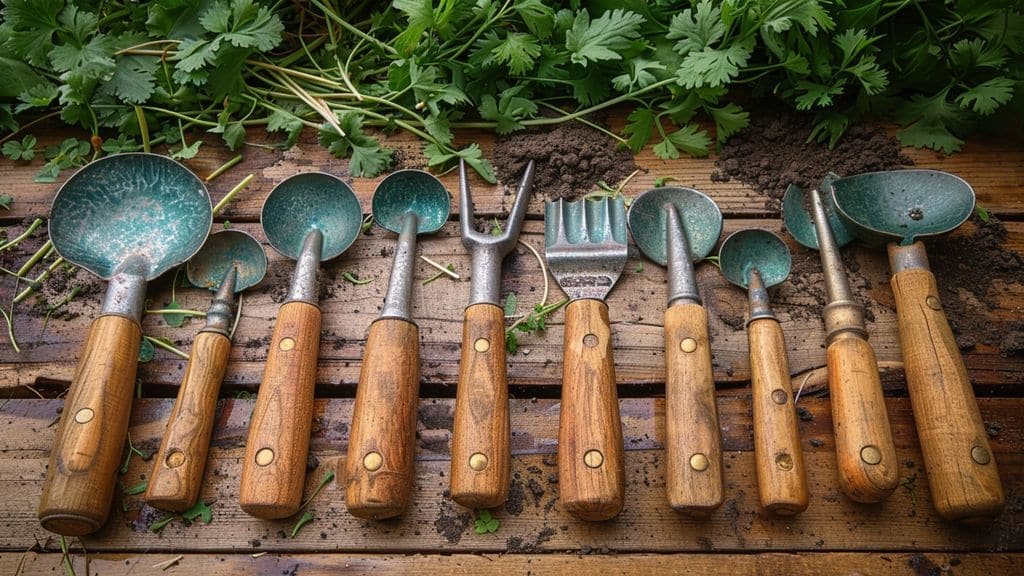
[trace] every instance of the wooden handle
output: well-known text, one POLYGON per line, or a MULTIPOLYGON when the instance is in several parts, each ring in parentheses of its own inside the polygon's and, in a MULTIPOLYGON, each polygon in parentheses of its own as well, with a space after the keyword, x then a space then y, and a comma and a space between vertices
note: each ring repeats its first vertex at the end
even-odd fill
POLYGON ((1004 495, 993 453, 988 445, 986 431, 959 348, 941 306, 933 273, 924 269, 909 269, 892 275, 891 284, 896 299, 899 333, 908 387, 934 505, 941 516, 951 520, 978 520, 998 515, 1004 507, 1004 495))
POLYGON ((805 468, 798 430, 796 412, 791 392, 788 360, 783 333, 779 322, 772 317, 752 320, 748 326, 748 331, 751 371, 755 459, 761 505, 767 510, 780 515, 795 515, 805 510, 809 499, 805 468))
POLYGON ((708 331, 708 317, 705 308, 698 304, 678 304, 666 309, 664 325, 666 372, 665 402, 666 406, 666 486, 668 499, 672 508, 699 517, 705 516, 720 506, 723 500, 723 482, 721 442, 708 331))
POLYGON ((173 511, 189 510, 196 502, 200 491, 216 409, 219 390, 224 376, 231 348, 231 340, 221 333, 201 331, 194 339, 186 372, 170 415, 161 446, 156 456, 153 469, 145 495, 145 502, 156 508, 173 511))
POLYGON ((282 518, 295 514, 299 509, 303 492, 311 430, 321 321, 321 312, 317 306, 302 301, 291 301, 282 305, 279 311, 262 380, 250 422, 245 458, 243 462, 239 499, 242 510, 255 517, 266 519, 282 518))
POLYGON ((414 459, 417 403, 419 391, 419 346, 418 327, 413 323, 402 319, 384 318, 376 321, 371 325, 366 345, 354 407, 346 463, 346 507, 353 516, 370 519, 390 518, 401 514, 408 506, 414 481, 414 459))
POLYGON ((95 319, 92 323, 65 402, 51 453, 38 514, 42 526, 49 531, 68 536, 79 536, 95 532, 107 521, 130 416, 142 330, 135 321, 121 316, 107 315, 95 319))
POLYGON ((501 307, 491 304, 476 304, 465 310, 460 368, 454 419, 451 460, 451 498, 467 508, 480 509, 494 508, 505 502, 509 488, 510 466, 510 428, 504 340, 505 330, 504 314, 501 307))
POLYGON ((624 454, 607 306, 601 300, 575 300, 566 307, 564 342, 563 386, 558 439, 558 458, 560 498, 563 508, 583 520, 600 521, 615 517, 622 509, 624 501, 624 454))
POLYGON ((852 500, 867 503, 880 502, 889 496, 898 485, 898 463, 883 396, 877 363, 872 346, 866 340, 845 332, 829 345, 827 351, 827 362, 833 424, 835 433, 839 482, 841 490, 852 500))

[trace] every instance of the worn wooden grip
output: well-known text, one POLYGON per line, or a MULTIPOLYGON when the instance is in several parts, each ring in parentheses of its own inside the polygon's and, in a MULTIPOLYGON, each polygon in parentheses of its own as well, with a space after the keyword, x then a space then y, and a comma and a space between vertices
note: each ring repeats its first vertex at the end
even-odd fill
POLYGON ((701 517, 716 509, 723 501, 723 481, 721 443, 708 330, 708 317, 705 308, 698 304, 676 304, 666 310, 664 323, 666 376, 665 400, 666 420, 665 452, 666 456, 666 488, 669 503, 674 509, 701 517))
POLYGON ((899 334, 908 387, 934 505, 941 516, 951 520, 977 520, 998 515, 1004 507, 1004 495, 993 453, 989 447, 985 428, 962 357, 939 300, 934 274, 924 269, 909 269, 892 275, 891 284, 896 299, 899 334))
POLYGON ((321 321, 321 312, 317 306, 302 301, 293 301, 284 303, 279 310, 261 383, 250 422, 240 487, 239 500, 242 510, 255 517, 267 519, 283 518, 295 514, 299 509, 303 492, 311 430, 321 321))
POLYGON ((836 444, 839 484, 843 493, 853 500, 866 503, 880 502, 889 496, 898 485, 898 464, 881 385, 877 363, 873 349, 869 342, 853 334, 846 333, 841 335, 828 346, 827 358, 829 389, 836 444))
POLYGON ((755 462, 761 504, 768 511, 782 515, 794 515, 806 510, 809 498, 806 474, 797 423, 797 416, 790 386, 789 366, 782 329, 778 321, 773 318, 762 318, 751 321, 748 326, 748 334, 751 369, 755 462))
POLYGON ((361 518, 378 519, 399 516, 408 506, 414 481, 414 460, 416 417, 419 388, 419 339, 417 326, 410 321, 384 317, 372 323, 367 339, 353 413, 346 464, 346 505, 350 513, 361 518))
POLYGON ((62 535, 80 536, 97 531, 108 520, 115 483, 115 477, 126 438, 136 374, 141 335, 141 329, 133 319, 108 314, 92 321, 83 351, 72 378, 53 445, 38 511, 38 518, 45 529, 62 535))
POLYGON ((493 304, 477 304, 465 309, 460 367, 454 418, 451 459, 451 496, 458 504, 475 509, 494 508, 504 503, 508 495, 510 471, 510 428, 504 340, 505 328, 503 308, 493 304))
POLYGON ((563 377, 558 443, 559 488, 562 507, 579 518, 594 521, 611 519, 621 511, 624 503, 624 460, 622 430, 617 396, 608 308, 603 301, 586 299, 571 302, 566 309, 564 340, 563 377))
POLYGON ((160 448, 156 456, 144 500, 155 508, 173 511, 183 511, 192 507, 198 499, 204 473, 219 391, 225 372, 231 348, 230 338, 218 332, 200 332, 194 339, 186 372, 170 415, 160 448))

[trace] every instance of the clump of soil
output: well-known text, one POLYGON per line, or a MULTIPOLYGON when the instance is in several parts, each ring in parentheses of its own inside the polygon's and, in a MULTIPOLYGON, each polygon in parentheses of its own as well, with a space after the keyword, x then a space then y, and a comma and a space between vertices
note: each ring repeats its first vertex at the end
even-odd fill
POLYGON ((613 186, 637 169, 633 157, 628 150, 618 149, 615 141, 604 134, 577 122, 566 122, 555 127, 523 131, 497 140, 494 152, 494 166, 500 180, 512 188, 518 183, 529 160, 535 160, 534 191, 551 199, 564 198, 573 199, 593 191, 597 183, 602 180, 613 186))
POLYGON ((943 307, 962 350, 970 349, 979 343, 998 347, 1002 355, 1011 356, 1024 352, 1024 320, 1008 324, 992 322, 988 313, 996 308, 1001 295, 1008 292, 1013 284, 1024 287, 1024 256, 1003 246, 1007 236, 1006 227, 996 218, 990 215, 989 222, 983 222, 975 216, 972 220, 976 227, 971 233, 946 236, 928 242, 929 263, 937 279, 943 307))
POLYGON ((768 197, 767 208, 776 209, 788 186, 792 183, 804 188, 816 186, 830 170, 842 176, 866 172, 896 169, 913 164, 912 160, 903 154, 897 140, 886 133, 883 125, 861 124, 850 127, 833 149, 816 142, 807 142, 812 129, 809 117, 790 113, 779 113, 754 117, 748 127, 733 137, 721 147, 716 164, 717 170, 710 176, 713 181, 728 181, 735 178, 751 186, 768 197))

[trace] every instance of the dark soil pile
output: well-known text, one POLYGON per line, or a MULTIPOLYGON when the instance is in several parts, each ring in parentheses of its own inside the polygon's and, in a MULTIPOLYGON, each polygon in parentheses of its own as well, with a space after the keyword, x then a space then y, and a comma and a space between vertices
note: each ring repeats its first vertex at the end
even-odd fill
POLYGON ((602 180, 613 186, 637 169, 633 157, 628 150, 618 149, 615 141, 604 134, 577 122, 566 122, 551 128, 537 129, 519 132, 497 140, 494 152, 494 165, 499 180, 514 190, 529 160, 535 160, 534 193, 551 199, 564 198, 573 199, 593 191, 597 183, 602 180))
POLYGON ((734 136, 722 146, 716 164, 717 170, 710 176, 713 181, 728 181, 735 178, 751 186, 769 197, 767 208, 776 209, 788 186, 813 187, 830 171, 843 176, 866 172, 895 169, 914 164, 911 159, 902 154, 898 141, 888 135, 881 125, 863 124, 850 127, 833 150, 816 142, 807 142, 813 127, 809 117, 788 113, 754 116, 749 127, 734 136))
POLYGON ((1008 356, 1024 352, 1024 321, 1005 323, 993 323, 988 312, 995 309, 1001 296, 1009 292, 1012 285, 1024 286, 1024 256, 1003 246, 1007 236, 1006 227, 993 216, 986 224, 973 216, 976 227, 970 234, 959 234, 932 240, 927 243, 930 267, 937 278, 941 300, 960 347, 967 350, 979 343, 998 347, 1003 355, 1008 356))

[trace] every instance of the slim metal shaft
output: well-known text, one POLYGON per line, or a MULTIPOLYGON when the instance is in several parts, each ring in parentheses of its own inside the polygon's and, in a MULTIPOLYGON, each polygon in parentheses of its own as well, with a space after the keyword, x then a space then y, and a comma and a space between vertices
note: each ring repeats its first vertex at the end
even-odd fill
POLYGON ((812 215, 817 237, 820 256, 824 274, 827 297, 828 302, 852 300, 853 297, 835 239, 831 229, 821 196, 817 189, 812 189, 811 193, 812 215))
POLYGON ((317 279, 320 263, 323 241, 323 235, 319 230, 313 229, 305 237, 302 249, 297 260, 295 271, 286 301, 303 301, 318 306, 318 284, 317 279))
POLYGON ((760 318, 775 318, 770 306, 767 290, 764 284, 760 273, 757 268, 751 268, 748 273, 748 297, 750 312, 747 323, 760 318))
POLYGON ((409 212, 403 216, 402 225, 402 230, 399 236, 393 259, 393 265, 383 308, 380 315, 381 318, 397 318, 411 321, 411 298, 415 259, 418 218, 415 213, 409 212))
POLYGON ((236 283, 237 272, 234 265, 227 272, 216 293, 207 312, 205 325, 199 332, 215 332, 230 336, 235 301, 234 296, 234 290, 236 283))
POLYGON ((668 306, 679 303, 692 303, 701 304, 688 240, 679 214, 673 203, 668 202, 663 206, 666 213, 666 234, 668 285, 668 306))

